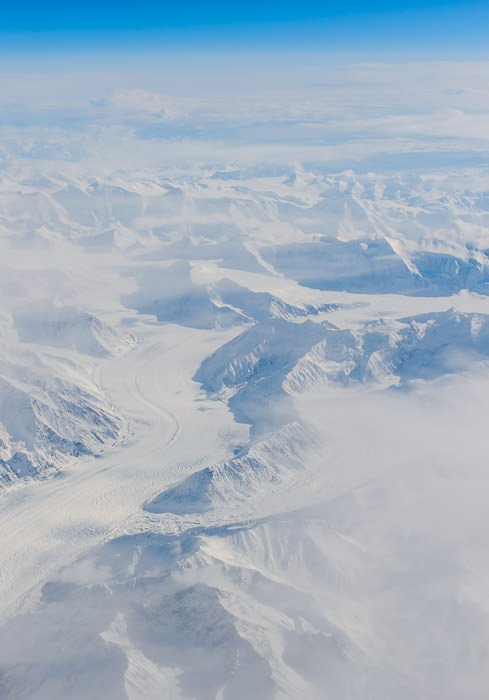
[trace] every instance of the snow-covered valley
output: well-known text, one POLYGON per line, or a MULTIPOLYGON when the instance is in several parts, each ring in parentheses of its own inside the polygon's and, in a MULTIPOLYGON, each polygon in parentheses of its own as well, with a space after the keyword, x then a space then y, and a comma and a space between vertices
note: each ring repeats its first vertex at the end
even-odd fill
POLYGON ((483 170, 455 174, 326 172, 317 167, 297 164, 285 167, 208 168, 181 174, 158 169, 87 176, 70 168, 42 175, 18 167, 0 172, 0 623, 0 697, 10 700, 119 700, 378 699, 481 700, 487 696, 489 640, 487 469, 485 435, 489 401, 489 177, 483 170))

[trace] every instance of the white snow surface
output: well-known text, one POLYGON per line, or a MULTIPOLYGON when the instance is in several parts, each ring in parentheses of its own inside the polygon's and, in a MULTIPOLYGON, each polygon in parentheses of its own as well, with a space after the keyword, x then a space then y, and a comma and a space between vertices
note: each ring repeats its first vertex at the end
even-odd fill
POLYGON ((0 698, 7 700, 250 700, 414 700, 486 700, 489 683, 489 527, 486 425, 489 412, 489 177, 485 171, 379 173, 327 172, 311 165, 206 167, 184 174, 158 169, 93 174, 67 167, 41 175, 31 164, 0 172, 0 698))

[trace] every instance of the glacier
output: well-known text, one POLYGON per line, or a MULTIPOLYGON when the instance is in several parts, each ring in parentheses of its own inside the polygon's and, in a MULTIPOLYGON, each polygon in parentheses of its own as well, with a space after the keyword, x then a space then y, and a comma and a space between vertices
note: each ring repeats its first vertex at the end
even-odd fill
MULTIPOLYGON (((489 640, 487 577, 487 476, 485 434, 489 400, 489 176, 480 163, 453 167, 379 167, 392 142, 356 162, 343 142, 345 168, 310 153, 325 107, 323 101, 297 107, 296 121, 284 113, 275 138, 260 131, 282 107, 273 95, 238 115, 230 105, 226 123, 238 142, 212 153, 210 136, 219 126, 224 102, 181 104, 197 113, 205 139, 180 160, 175 142, 167 140, 168 159, 161 161, 150 110, 162 97, 129 109, 130 95, 118 93, 110 103, 84 109, 119 109, 127 153, 120 147, 103 166, 74 153, 87 135, 53 134, 45 145, 33 126, 30 152, 19 151, 14 129, 3 146, 0 179, 0 698, 7 700, 157 700, 250 700, 482 699, 487 697, 489 640), (253 155, 245 140, 268 145, 298 122, 304 127, 302 159, 288 151, 253 155), (132 165, 134 137, 141 162, 132 165)), ((361 140, 380 126, 337 106, 331 117, 333 134, 361 127, 361 140), (341 124, 347 112, 356 124, 341 124)), ((178 130, 172 120, 183 119, 182 150, 190 122, 176 109, 166 113, 164 128, 178 130)), ((100 159, 117 134, 102 132, 100 159)), ((404 155, 422 156, 418 141, 404 155)), ((433 138, 425 121, 419 139, 433 138)), ((389 121, 389 139, 402 120, 389 121)), ((476 147, 459 136, 459 149, 476 147)))

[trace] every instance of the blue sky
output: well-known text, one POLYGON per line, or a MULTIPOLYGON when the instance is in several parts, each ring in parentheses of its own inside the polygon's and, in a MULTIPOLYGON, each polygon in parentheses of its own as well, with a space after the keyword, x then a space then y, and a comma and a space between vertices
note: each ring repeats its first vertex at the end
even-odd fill
POLYGON ((43 2, 28 0, 24 3, 4 2, 0 22, 0 37, 3 53, 31 53, 81 50, 118 51, 241 48, 319 50, 406 51, 440 52, 444 56, 486 52, 489 3, 472 0, 463 3, 446 0, 373 0, 369 2, 354 0, 349 3, 290 0, 276 1, 250 0, 245 3, 188 1, 184 3, 124 0, 86 0, 82 3, 68 3, 58 0, 43 2))
POLYGON ((217 24, 238 25, 266 22, 278 23, 347 17, 353 24, 366 16, 382 13, 399 13, 407 16, 414 10, 435 10, 441 14, 465 8, 468 13, 477 3, 467 2, 463 3, 444 0, 412 0, 408 3, 403 0, 372 0, 368 2, 356 0, 346 3, 311 0, 304 2, 297 0, 271 1, 249 0, 243 3, 223 2, 199 2, 192 0, 182 3, 155 1, 136 2, 132 0, 104 0, 86 0, 82 3, 68 3, 58 0, 39 3, 31 0, 23 3, 7 3, 2 8, 1 24, 4 30, 16 32, 29 31, 63 30, 76 31, 83 30, 122 31, 173 27, 212 26, 217 24))

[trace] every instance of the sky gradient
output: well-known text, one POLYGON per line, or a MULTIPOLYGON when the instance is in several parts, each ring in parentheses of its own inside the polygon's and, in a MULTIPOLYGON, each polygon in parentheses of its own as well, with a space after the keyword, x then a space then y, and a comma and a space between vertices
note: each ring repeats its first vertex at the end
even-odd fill
POLYGON ((184 4, 151 1, 142 3, 88 0, 82 4, 68 5, 57 0, 45 3, 27 2, 21 5, 10 3, 3 8, 0 25, 1 55, 50 54, 60 52, 146 52, 151 51, 245 49, 276 50, 363 51, 371 53, 377 51, 439 53, 444 57, 479 54, 487 54, 487 27, 489 23, 489 3, 476 0, 464 3, 447 0, 375 1, 369 3, 356 1, 345 5, 334 2, 260 2, 256 0, 242 4, 218 2, 204 3, 193 0, 184 4))

